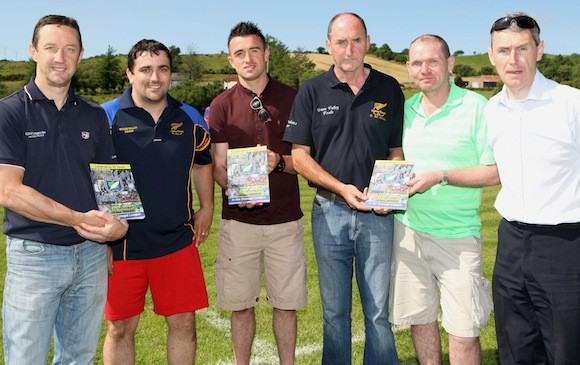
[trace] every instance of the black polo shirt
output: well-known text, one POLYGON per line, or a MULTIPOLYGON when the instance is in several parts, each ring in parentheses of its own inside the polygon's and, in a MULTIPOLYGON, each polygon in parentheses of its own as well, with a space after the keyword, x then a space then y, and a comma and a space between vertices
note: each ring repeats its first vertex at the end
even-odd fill
MULTIPOLYGON (((105 113, 99 106, 76 95, 70 90, 65 104, 59 111, 53 101, 46 98, 31 79, 25 87, 0 101, 0 163, 22 167, 25 171, 23 183, 38 191, 44 195, 76 211, 85 212, 97 208, 90 176, 89 163, 108 163, 114 161, 114 154, 105 113)), ((33 221, 6 208, 4 218, 4 233, 15 237, 58 245, 71 245, 85 241, 70 227, 33 221)))
POLYGON ((112 127, 112 135, 118 162, 131 164, 136 186, 142 200, 146 216, 143 220, 129 220, 129 229, 125 241, 112 245, 115 259, 143 259, 163 256, 174 252, 191 244, 193 239, 192 174, 194 164, 205 165, 211 163, 209 133, 204 119, 195 109, 168 96, 168 104, 157 123, 153 119, 147 111, 135 105, 131 97, 131 87, 118 98, 103 104, 112 127))
POLYGON ((343 183, 355 185, 361 191, 368 186, 375 160, 386 159, 389 154, 389 148, 402 147, 402 131, 404 104, 404 97, 398 82, 392 77, 379 72, 364 64, 371 71, 359 93, 355 96, 347 84, 339 81, 334 72, 334 65, 326 73, 304 82, 295 98, 283 141, 311 147, 311 156, 328 172, 343 183))

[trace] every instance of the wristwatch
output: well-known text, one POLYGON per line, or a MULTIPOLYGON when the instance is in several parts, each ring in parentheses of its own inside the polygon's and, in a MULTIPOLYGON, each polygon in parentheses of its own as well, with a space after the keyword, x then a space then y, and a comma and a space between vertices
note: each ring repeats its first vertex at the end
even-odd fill
POLYGON ((442 172, 443 176, 441 181, 440 184, 441 185, 443 186, 448 184, 449 183, 448 178, 448 171, 446 170, 442 170, 442 172))
POLYGON ((286 164, 283 156, 280 152, 279 155, 279 161, 276 167, 275 166, 275 171, 278 172, 283 172, 286 166, 286 164))

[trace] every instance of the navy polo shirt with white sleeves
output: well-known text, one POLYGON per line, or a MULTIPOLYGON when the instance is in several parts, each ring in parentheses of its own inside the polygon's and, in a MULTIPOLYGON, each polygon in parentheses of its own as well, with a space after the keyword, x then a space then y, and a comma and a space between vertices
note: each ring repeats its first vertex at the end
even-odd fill
POLYGON ((404 104, 404 97, 397 81, 392 77, 379 72, 364 64, 371 71, 359 92, 356 96, 346 83, 341 83, 336 77, 333 66, 326 73, 304 82, 295 98, 283 141, 311 147, 311 156, 324 169, 343 183, 355 185, 361 191, 369 184, 375 160, 386 159, 391 148, 402 147, 402 131, 404 104))
MULTIPOLYGON (((76 95, 70 89, 66 103, 59 111, 53 101, 46 98, 32 79, 25 87, 0 101, 0 164, 14 165, 24 169, 23 183, 44 195, 76 211, 85 212, 97 208, 90 176, 89 163, 113 163, 115 157, 105 113, 99 106, 76 95)), ((4 218, 4 233, 11 236, 56 245, 71 245, 85 241, 72 227, 33 221, 6 208, 4 218)))
POLYGON ((205 165, 211 163, 209 131, 203 118, 197 110, 168 96, 168 104, 156 124, 148 112, 133 103, 130 87, 118 98, 103 104, 111 125, 113 141, 117 155, 117 163, 130 163, 135 180, 135 184, 142 201, 146 217, 142 220, 130 220, 128 235, 122 242, 112 245, 115 260, 156 258, 172 253, 191 244, 193 238, 192 173, 194 164, 205 165))

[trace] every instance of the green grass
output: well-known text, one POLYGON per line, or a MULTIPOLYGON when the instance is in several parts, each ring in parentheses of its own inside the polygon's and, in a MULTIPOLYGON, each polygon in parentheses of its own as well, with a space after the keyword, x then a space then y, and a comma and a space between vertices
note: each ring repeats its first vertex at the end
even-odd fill
MULTIPOLYGON (((198 59, 203 65, 205 70, 209 70, 218 71, 224 69, 231 69, 231 66, 227 60, 228 54, 224 53, 218 54, 197 54, 198 59)), ((188 57, 183 55, 182 55, 182 57, 188 57)))
POLYGON ((468 65, 472 67, 476 70, 478 70, 485 66, 491 67, 492 65, 486 52, 484 54, 456 56, 455 61, 456 65, 468 65))
MULTIPOLYGON (((221 197, 216 185, 216 210, 210 236, 208 240, 200 249, 210 301, 210 308, 199 312, 197 318, 198 347, 197 364, 230 364, 233 358, 228 331, 229 313, 221 311, 215 307, 215 293, 214 262, 217 250, 217 233, 219 226, 221 207, 221 197)), ((298 323, 297 364, 319 364, 321 355, 320 349, 322 334, 321 307, 317 279, 316 262, 314 256, 311 234, 310 219, 311 204, 314 192, 306 183, 304 179, 300 178, 301 198, 301 205, 304 212, 305 238, 305 247, 308 263, 308 280, 309 302, 308 306, 298 311, 298 323)), ((165 349, 166 327, 164 319, 153 314, 150 300, 148 298, 145 312, 142 315, 136 338, 137 364, 166 364, 165 349)), ((484 273, 487 278, 491 278, 497 240, 496 229, 500 218, 492 205, 499 188, 485 188, 481 214, 483 221, 484 273)), ((258 364, 276 364, 275 351, 275 343, 271 332, 271 308, 265 302, 265 293, 262 291, 261 304, 256 307, 257 329, 254 356, 264 360, 258 364)), ((353 364, 362 364, 364 325, 356 290, 354 294, 353 329, 353 364)), ((481 337, 483 356, 483 364, 498 364, 493 318, 484 328, 481 337)), ((417 364, 408 329, 395 333, 398 353, 402 364, 417 364)), ((5 271, 5 250, 0 250, 0 285, 3 290, 5 271)), ((103 325, 98 351, 95 357, 95 364, 102 364, 102 348, 105 328, 103 325)), ((444 358, 448 356, 445 333, 442 333, 444 358)), ((0 239, 4 242, 3 234, 0 239)))

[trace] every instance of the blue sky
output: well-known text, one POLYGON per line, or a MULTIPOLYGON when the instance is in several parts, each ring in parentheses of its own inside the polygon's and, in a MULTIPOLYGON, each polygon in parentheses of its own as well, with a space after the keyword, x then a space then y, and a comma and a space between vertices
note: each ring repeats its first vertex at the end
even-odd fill
POLYGON ((47 14, 62 14, 76 18, 80 24, 85 50, 85 58, 105 53, 109 44, 119 53, 126 54, 134 43, 143 38, 154 38, 166 44, 179 46, 183 52, 192 47, 197 53, 216 53, 227 51, 226 42, 230 30, 239 20, 255 21, 264 33, 274 36, 293 50, 299 47, 312 51, 324 45, 327 24, 332 16, 341 11, 354 11, 365 19, 371 41, 379 46, 385 43, 398 52, 407 47, 413 39, 424 33, 438 34, 447 40, 452 51, 462 50, 467 54, 486 52, 489 41, 489 30, 493 21, 508 12, 522 10, 538 20, 547 53, 556 54, 580 53, 580 27, 577 17, 580 12, 580 1, 520 0, 463 0, 416 1, 297 0, 279 1, 169 0, 115 0, 16 0, 4 5, 0 13, 0 58, 23 60, 28 59, 28 47, 34 25, 39 18, 47 14))

